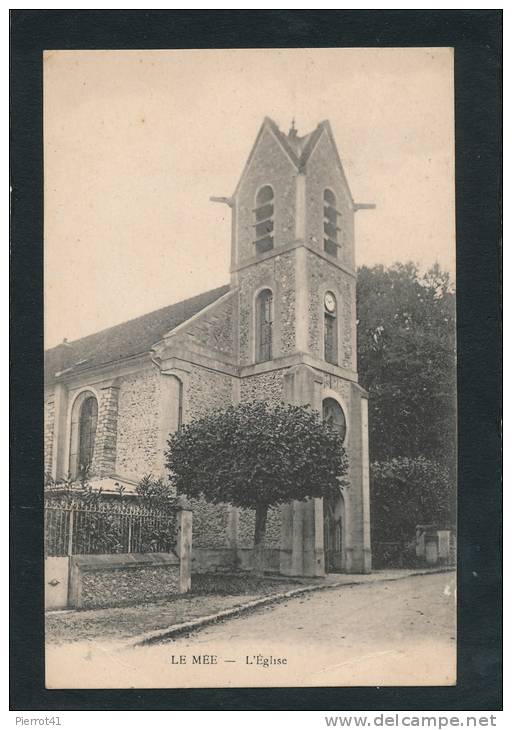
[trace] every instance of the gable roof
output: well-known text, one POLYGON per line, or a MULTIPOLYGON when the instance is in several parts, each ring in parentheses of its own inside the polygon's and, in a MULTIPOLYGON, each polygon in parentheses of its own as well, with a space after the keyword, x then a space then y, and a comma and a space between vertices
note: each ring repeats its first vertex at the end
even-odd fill
POLYGON ((299 138, 294 128, 287 134, 281 131, 275 121, 269 117, 265 117, 259 131, 232 197, 235 198, 251 162, 261 137, 265 130, 270 130, 295 167, 300 172, 304 170, 315 147, 323 132, 327 134, 334 148, 336 157, 342 175, 346 182, 345 175, 329 121, 325 120, 319 123, 313 131, 299 138))
POLYGON ((76 372, 125 358, 148 352, 152 346, 172 330, 230 291, 229 284, 217 288, 146 314, 121 324, 113 326, 69 343, 63 343, 45 352, 45 383, 53 381, 56 373, 68 369, 76 372))
POLYGON ((319 138, 325 126, 325 122, 320 122, 313 131, 302 137, 299 137, 294 130, 287 135, 283 133, 272 119, 266 118, 270 127, 281 144, 288 152, 298 169, 303 169, 307 162, 315 145, 319 138))

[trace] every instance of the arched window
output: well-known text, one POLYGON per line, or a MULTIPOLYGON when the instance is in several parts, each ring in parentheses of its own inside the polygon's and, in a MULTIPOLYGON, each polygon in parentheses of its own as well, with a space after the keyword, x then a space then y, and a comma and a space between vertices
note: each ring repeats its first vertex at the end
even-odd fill
POLYGON ((256 302, 256 362, 262 362, 267 361, 272 359, 272 348, 273 306, 273 295, 271 290, 265 289, 259 293, 256 302))
POLYGON ((83 403, 81 409, 80 417, 79 458, 79 467, 81 470, 90 467, 93 458, 97 423, 98 410, 97 399, 93 396, 89 396, 83 403))
POLYGON ((273 248, 274 226, 274 193, 271 185, 265 185, 259 189, 256 198, 256 207, 254 211, 254 230, 255 228, 254 242, 257 253, 263 253, 273 248))
POLYGON ((327 362, 338 365, 338 331, 337 308, 337 303, 335 295, 331 292, 326 292, 324 299, 324 357, 327 362))
POLYGON ((90 469, 93 461, 98 414, 98 403, 95 395, 90 392, 84 392, 78 396, 73 406, 71 425, 70 474, 73 479, 78 478, 90 469))
POLYGON ((336 198, 334 194, 331 190, 327 189, 324 192, 324 248, 325 252, 333 256, 337 257, 338 247, 338 223, 338 212, 336 208, 336 198))
POLYGON ((345 415, 342 408, 336 400, 332 398, 326 398, 323 402, 323 420, 329 424, 340 436, 343 442, 345 438, 347 429, 345 415))

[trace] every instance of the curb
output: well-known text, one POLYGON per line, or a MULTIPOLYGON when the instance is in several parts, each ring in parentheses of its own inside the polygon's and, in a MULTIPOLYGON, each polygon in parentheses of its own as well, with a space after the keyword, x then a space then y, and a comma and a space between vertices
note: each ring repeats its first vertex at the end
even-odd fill
POLYGON ((445 567, 432 570, 418 570, 407 575, 391 576, 380 580, 346 581, 335 583, 310 585, 294 589, 286 592, 263 597, 246 603, 186 622, 172 625, 164 629, 155 630, 130 639, 125 646, 134 647, 145 646, 179 636, 249 612, 260 607, 280 602, 309 593, 341 588, 348 586, 397 581, 412 577, 451 572, 455 572, 456 567, 445 567))

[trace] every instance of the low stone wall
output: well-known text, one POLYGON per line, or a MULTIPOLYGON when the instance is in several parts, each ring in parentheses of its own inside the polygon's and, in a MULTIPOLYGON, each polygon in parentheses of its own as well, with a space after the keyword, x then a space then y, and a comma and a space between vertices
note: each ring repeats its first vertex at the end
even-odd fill
POLYGON ((194 545, 192 552, 191 573, 197 573, 226 572, 231 572, 236 569, 237 565, 236 556, 236 549, 232 548, 219 548, 197 547, 194 545))
MULTIPOLYGON (((102 554, 80 554, 69 556, 52 555, 45 557, 45 606, 47 610, 65 608, 97 608, 158 600, 173 594, 187 593, 191 587, 192 515, 189 510, 179 510, 176 515, 176 543, 173 552, 102 554)), ((72 546, 73 542, 71 538, 66 543, 72 546)), ((48 544, 55 549, 55 541, 48 544)))
MULTIPOLYGON (((264 548, 264 570, 270 572, 279 572, 280 562, 280 549, 276 548, 264 548)), ((254 561, 252 548, 241 548, 237 550, 237 570, 246 571, 252 570, 254 561)))
POLYGON ((69 606, 75 608, 96 608, 157 600, 180 592, 180 560, 172 553, 157 553, 135 554, 131 553, 112 555, 84 555, 70 557, 69 596, 69 606))
MULTIPOLYGON (((229 573, 235 571, 248 571, 253 569, 253 548, 194 548, 192 554, 192 573, 205 573, 220 572, 229 573)), ((265 548, 265 563, 264 570, 271 572, 279 572, 280 558, 280 550, 275 548, 265 548)))

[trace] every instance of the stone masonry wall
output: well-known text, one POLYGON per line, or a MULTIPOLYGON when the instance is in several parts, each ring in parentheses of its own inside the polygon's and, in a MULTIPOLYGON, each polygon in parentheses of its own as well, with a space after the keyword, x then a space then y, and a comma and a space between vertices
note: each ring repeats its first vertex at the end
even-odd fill
POLYGON ((192 351, 206 351, 210 354, 216 354, 229 361, 234 361, 236 352, 235 341, 235 300, 233 295, 226 300, 210 308, 193 321, 183 332, 176 336, 177 341, 182 343, 192 351))
POLYGON ((211 410, 224 408, 232 404, 232 376, 193 365, 187 379, 184 396, 185 406, 185 420, 189 421, 207 415, 211 410))
POLYGON ((354 348, 355 306, 356 297, 355 286, 355 280, 351 276, 311 253, 307 252, 308 291, 309 313, 308 342, 310 350, 316 357, 323 359, 323 322, 324 310, 323 299, 326 289, 333 291, 336 296, 339 339, 339 365, 349 369, 356 370, 356 353, 354 348))
POLYGON ((306 240, 310 245, 323 251, 324 228, 323 197, 326 188, 330 188, 335 194, 337 201, 336 209, 342 214, 337 218, 339 227, 338 240, 342 247, 338 249, 338 261, 351 269, 355 269, 354 242, 354 214, 348 188, 337 163, 335 152, 327 136, 324 131, 307 164, 306 187, 306 240))
POLYGON ((179 566, 157 565, 153 566, 140 566, 114 570, 110 569, 89 571, 84 571, 81 577, 81 609, 97 608, 155 601, 179 593, 179 566))
POLYGON ((228 546, 227 538, 228 512, 228 506, 223 504, 211 504, 202 499, 194 499, 186 498, 187 508, 192 511, 192 520, 193 548, 224 548, 228 546))
POLYGON ((154 472, 157 464, 158 448, 158 437, 160 410, 160 374, 153 368, 140 371, 122 379, 119 389, 117 443, 116 473, 125 477, 139 479, 142 475, 154 472))
POLYGON ((259 262, 239 272, 240 297, 239 302, 239 352, 241 366, 254 363, 255 295, 258 290, 267 287, 273 291, 274 313, 272 353, 274 358, 295 352, 295 266, 294 251, 259 262))
POLYGON ((295 257, 296 253, 288 253, 290 254, 275 257, 275 271, 274 276, 280 287, 280 295, 277 308, 280 321, 280 333, 279 352, 281 356, 288 355, 296 351, 295 330, 295 257))
POLYGON ((116 462, 118 419, 118 405, 119 387, 108 387, 101 390, 100 395, 100 400, 98 406, 98 417, 96 433, 94 455, 91 474, 102 477, 110 476, 116 472, 116 462))
POLYGON ((296 169, 286 153, 269 130, 265 130, 260 139, 238 193, 237 208, 237 224, 238 258, 239 264, 257 254, 254 248, 254 212, 256 195, 259 188, 265 185, 271 185, 274 190, 274 248, 293 242, 295 235, 295 208, 296 202, 295 179, 296 169))
POLYGON ((265 400, 275 404, 282 402, 283 398, 283 370, 275 370, 241 379, 240 390, 240 396, 241 402, 248 402, 256 400, 265 400))

